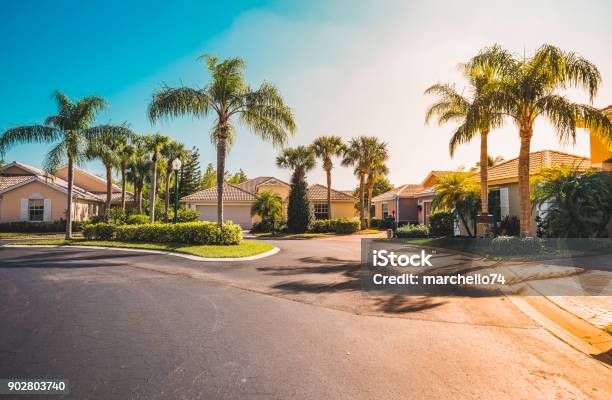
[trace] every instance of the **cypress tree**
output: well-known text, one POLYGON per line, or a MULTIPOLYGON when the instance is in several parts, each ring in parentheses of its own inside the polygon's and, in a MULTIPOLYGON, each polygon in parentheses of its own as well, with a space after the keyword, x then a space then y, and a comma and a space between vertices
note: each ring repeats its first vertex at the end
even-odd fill
POLYGON ((181 176, 179 184, 179 194, 181 198, 200 190, 201 180, 201 175, 199 157, 200 159, 199 150, 194 146, 190 151, 181 169, 181 176))
POLYGON ((288 230, 293 233, 302 233, 309 230, 314 220, 314 214, 313 209, 308 197, 308 188, 304 171, 300 169, 298 169, 292 174, 290 191, 288 199, 288 220, 287 222, 288 230))

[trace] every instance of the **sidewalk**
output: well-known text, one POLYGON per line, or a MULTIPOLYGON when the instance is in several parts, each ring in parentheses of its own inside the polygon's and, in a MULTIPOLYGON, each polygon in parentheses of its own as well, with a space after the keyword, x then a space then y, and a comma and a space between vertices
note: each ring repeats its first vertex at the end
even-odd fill
POLYGON ((547 296, 548 299, 560 307, 597 327, 601 329, 612 323, 612 296, 547 296))

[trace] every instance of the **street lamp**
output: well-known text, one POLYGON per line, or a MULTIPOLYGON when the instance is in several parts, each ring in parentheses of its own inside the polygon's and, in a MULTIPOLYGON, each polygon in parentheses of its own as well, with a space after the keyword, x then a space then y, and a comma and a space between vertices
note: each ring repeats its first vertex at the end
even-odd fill
POLYGON ((178 192, 179 184, 179 172, 181 168, 182 164, 181 160, 179 158, 175 158, 172 163, 172 167, 175 172, 175 199, 174 214, 173 223, 177 223, 178 221, 179 196, 179 190, 178 192))

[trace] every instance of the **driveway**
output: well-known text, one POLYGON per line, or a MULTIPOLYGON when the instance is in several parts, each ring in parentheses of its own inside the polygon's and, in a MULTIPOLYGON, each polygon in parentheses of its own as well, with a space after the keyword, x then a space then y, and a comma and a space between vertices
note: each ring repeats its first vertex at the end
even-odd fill
POLYGON ((57 377, 71 379, 71 399, 169 399, 320 398, 349 399, 530 398, 534 399, 609 398, 612 391, 610 369, 567 346, 533 323, 503 298, 405 298, 361 296, 357 276, 359 242, 328 239, 273 242, 282 249, 276 256, 251 262, 203 264, 175 257, 90 249, 0 249, 0 377, 57 377))

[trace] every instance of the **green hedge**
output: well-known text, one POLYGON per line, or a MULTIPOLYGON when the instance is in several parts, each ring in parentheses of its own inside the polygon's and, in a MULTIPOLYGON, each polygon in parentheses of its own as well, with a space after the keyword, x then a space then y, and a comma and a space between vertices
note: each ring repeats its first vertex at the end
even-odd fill
POLYGON ((425 225, 420 224, 418 225, 405 225, 396 229, 396 236, 400 238, 414 238, 429 237, 429 228, 425 225))
POLYGON ((230 245, 239 244, 242 239, 242 231, 239 225, 231 223, 224 223, 222 230, 216 223, 210 222, 185 222, 187 223, 167 224, 145 224, 116 226, 104 223, 92 225, 87 225, 84 230, 84 235, 86 239, 102 240, 115 240, 129 242, 154 242, 159 243, 170 242, 215 245, 230 245))
POLYGON ((339 234, 351 234, 359 230, 360 230, 360 221, 355 218, 344 218, 340 219, 329 219, 315 220, 310 230, 311 232, 318 233, 326 233, 333 232, 339 234))
POLYGON ((178 212, 178 222, 193 222, 198 221, 199 217, 199 213, 196 210, 192 209, 179 209, 178 212))
POLYGON ((429 224, 430 234, 435 237, 447 237, 454 236, 454 223, 455 217, 453 213, 444 211, 440 211, 429 214, 429 224))
POLYGON ((149 223, 150 218, 146 215, 142 214, 135 214, 128 216, 125 222, 126 224, 131 225, 145 224, 149 223))
POLYGON ((535 237, 502 236, 498 236, 491 240, 491 253, 498 255, 511 255, 518 256, 534 254, 538 254, 544 250, 544 243, 543 239, 535 237))

